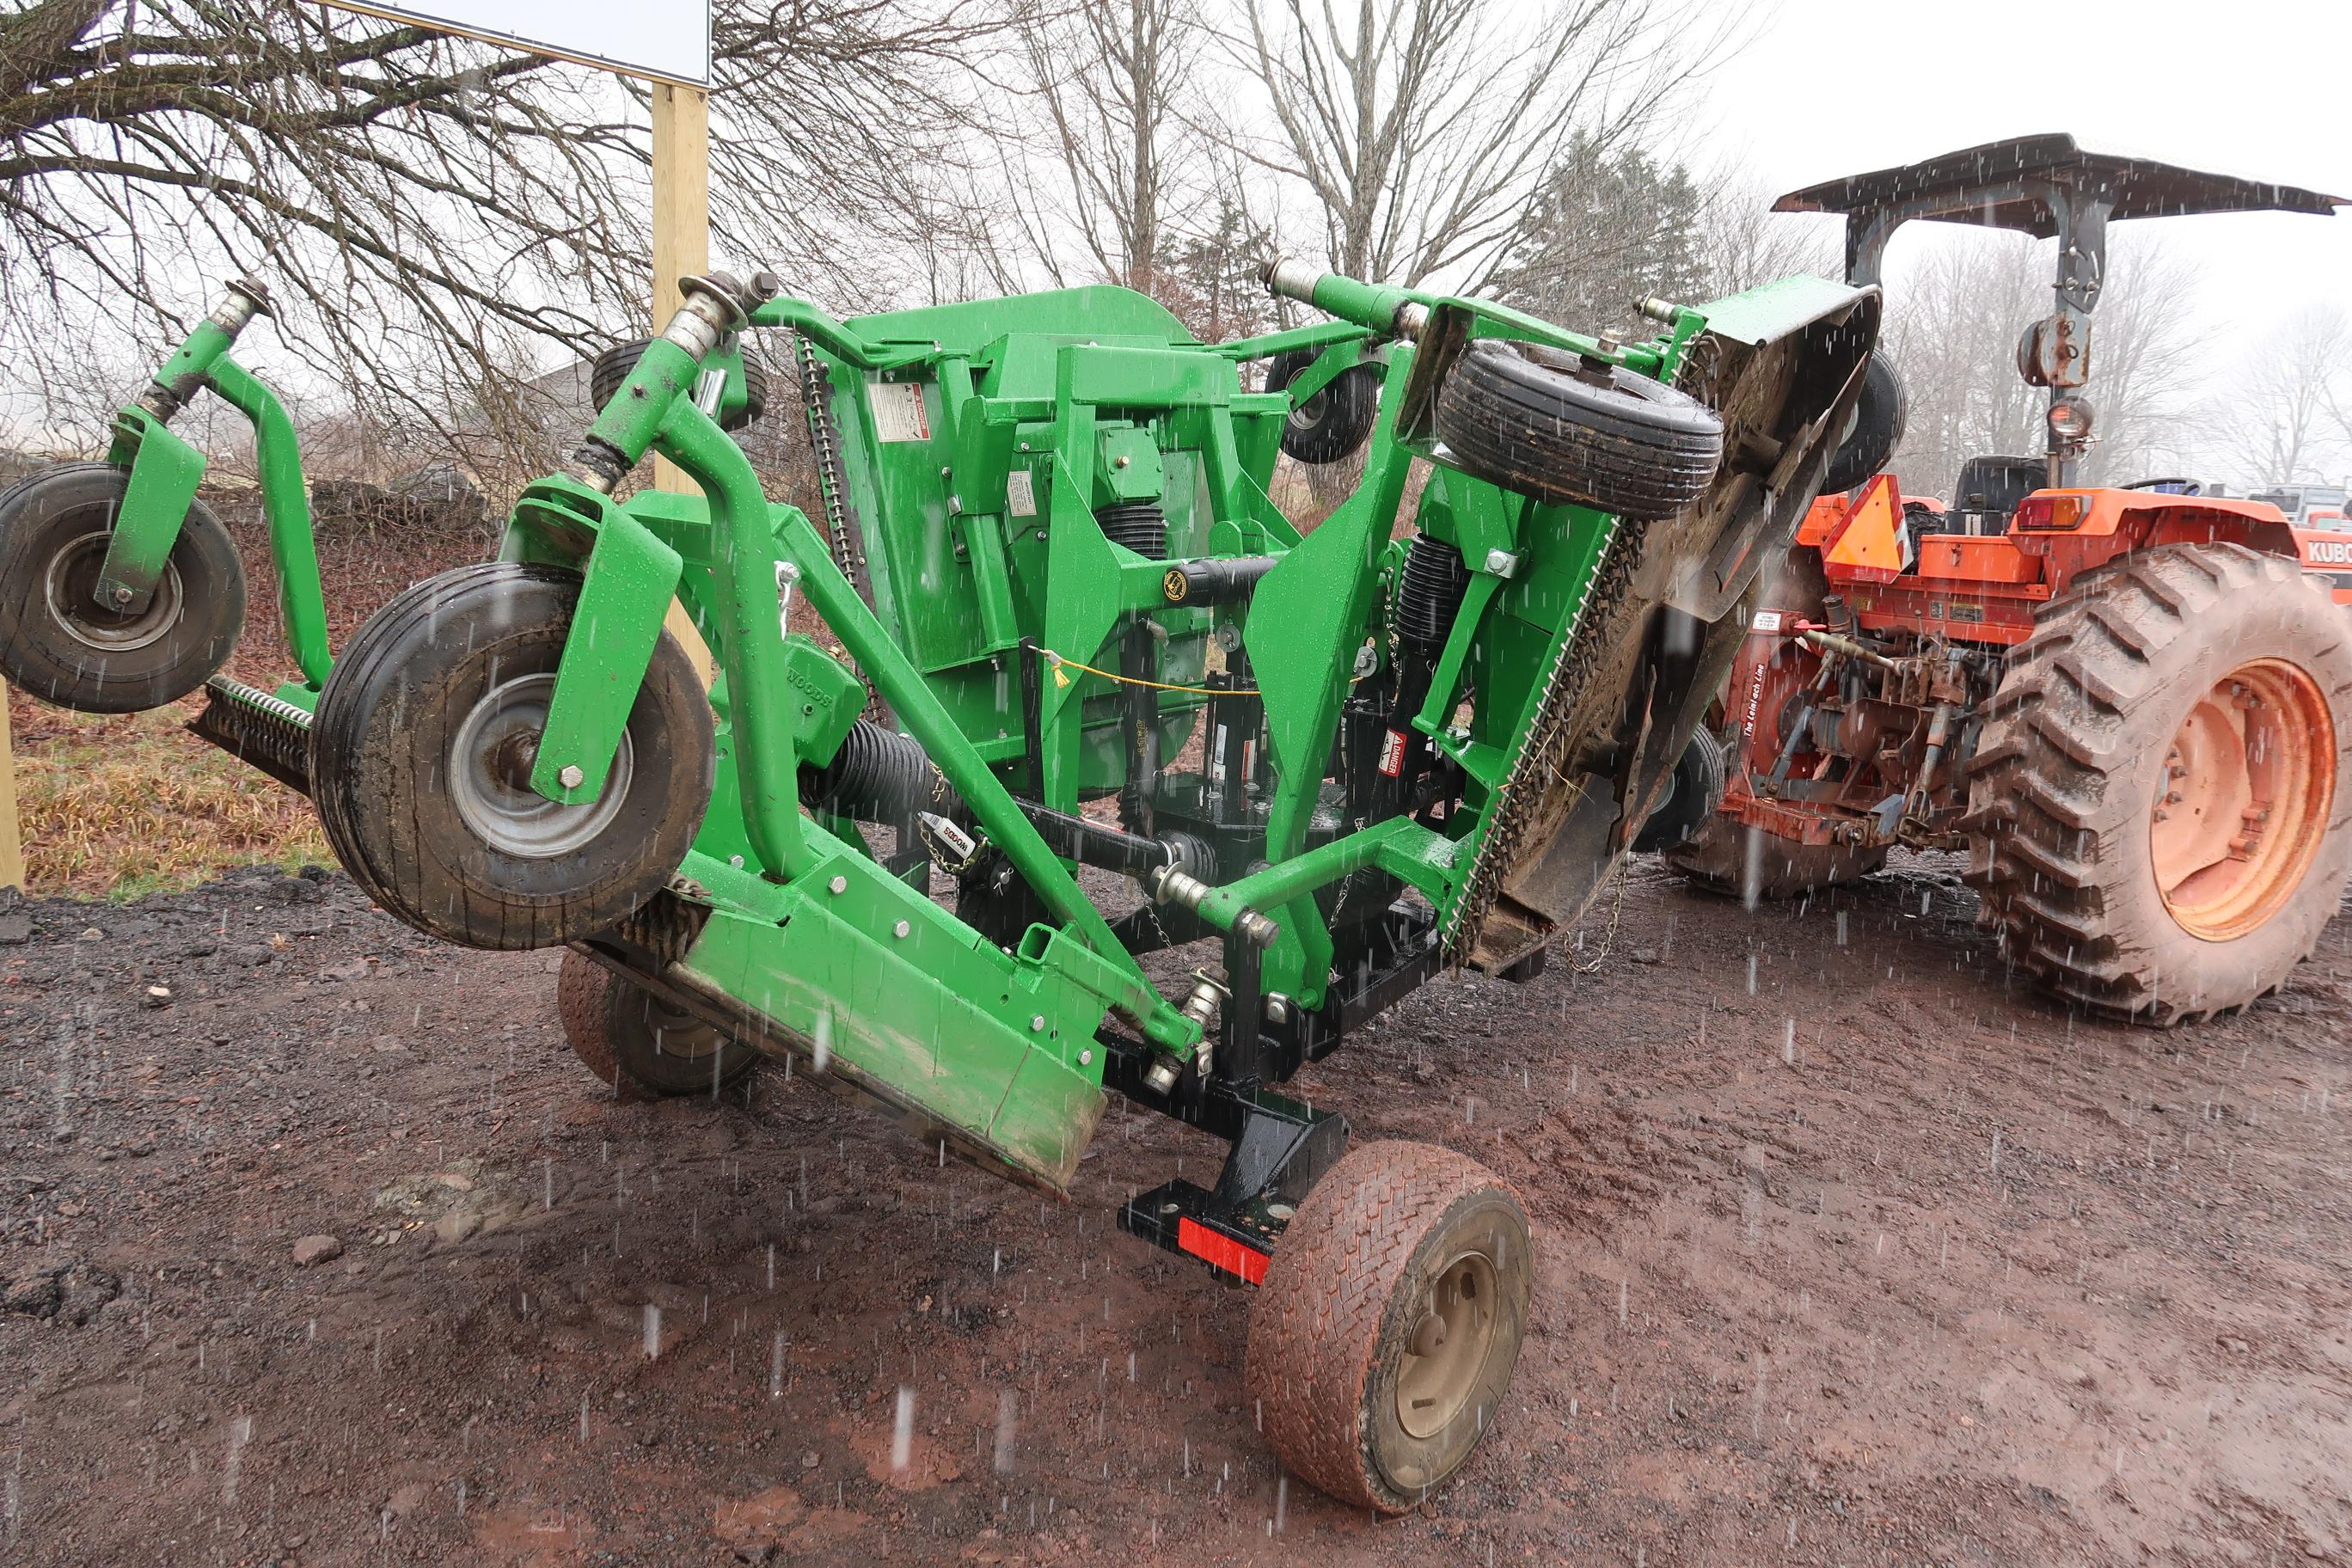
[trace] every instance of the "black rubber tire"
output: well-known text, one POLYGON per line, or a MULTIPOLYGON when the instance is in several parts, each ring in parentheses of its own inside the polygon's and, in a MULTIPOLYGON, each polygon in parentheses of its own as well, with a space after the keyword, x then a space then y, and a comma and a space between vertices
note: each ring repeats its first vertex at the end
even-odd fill
POLYGON ((1393 1514, 1415 1506, 1460 1468, 1496 1421, 1524 1339, 1533 1278, 1532 1242, 1526 1216, 1513 1190, 1478 1163, 1439 1146, 1400 1141, 1369 1142, 1350 1150, 1307 1195, 1276 1248, 1247 1328, 1246 1374, 1266 1440, 1286 1468, 1340 1501, 1393 1514), (1462 1404, 1428 1436, 1415 1437, 1401 1425, 1398 1381, 1430 1290, 1455 1258, 1475 1252, 1491 1265, 1493 1337, 1475 1366, 1462 1404))
POLYGON ((702 1020, 673 1011, 648 992, 576 952, 566 952, 559 972, 557 993, 559 1018, 568 1044, 594 1078, 611 1087, 617 1098, 639 1100, 715 1091, 736 1083, 758 1063, 759 1054, 702 1020))
POLYGON ((1785 839, 1717 813, 1692 838, 1664 852, 1666 864, 1701 890, 1749 902, 1792 898, 1862 879, 1884 868, 1889 848, 1805 844, 1785 839))
POLYGON ((1687 842, 1703 831, 1715 816, 1727 783, 1726 752, 1721 742, 1703 725, 1696 730, 1675 768, 1672 791, 1665 802, 1644 822, 1630 846, 1635 852, 1658 853, 1687 842))
POLYGON ((2012 651, 1969 770, 1969 884, 1979 889, 1983 921, 2000 931, 2011 960, 2050 991, 2092 1013, 2169 1026, 2267 995, 2313 951, 2352 872, 2352 629, 2323 584, 2289 559, 2217 542, 2138 552, 2081 579, 2038 612, 2035 633, 2012 651), (2326 703, 2334 763, 2333 799, 2292 815, 2319 830, 2298 884, 2259 925, 2223 941, 2191 934, 2168 908, 2156 879, 2151 814, 2169 784, 2168 750, 2202 693, 2243 664, 2272 658, 2303 670, 2326 703))
MULTIPOLYGON (((615 344, 600 353, 592 363, 590 386, 594 410, 601 411, 618 392, 651 340, 640 339, 615 344)), ((743 356, 746 399, 744 409, 719 421, 722 428, 731 433, 748 427, 765 415, 769 390, 767 370, 746 350, 743 356)))
POLYGON ((247 602, 243 567, 225 527, 201 500, 192 501, 148 609, 137 617, 110 618, 89 597, 129 479, 127 468, 82 461, 45 468, 0 491, 0 676, 43 700, 82 711, 122 714, 156 709, 198 688, 226 663, 242 629, 247 602))
MULTIPOLYGON (((468 811, 452 752, 473 723, 497 724, 501 709, 485 706, 493 689, 533 681, 540 702, 555 672, 581 589, 578 574, 555 568, 492 562, 440 574, 397 595, 364 624, 334 666, 318 705, 311 734, 310 779, 322 826, 344 867, 381 906, 420 931, 467 946, 504 950, 553 947, 607 930, 662 888, 682 860, 707 808, 713 778, 713 719, 705 692, 686 654, 666 632, 660 636, 625 731, 631 765, 619 793, 577 807, 551 807, 508 784, 503 798, 530 812, 535 831, 575 837, 525 847, 484 836, 501 829, 499 798, 468 811)), ((499 783, 476 770, 473 800, 499 783)))
POLYGON ((1540 500, 1591 506, 1637 521, 1670 517, 1699 499, 1718 468, 1722 456, 1723 426, 1713 410, 1675 388, 1612 365, 1589 371, 1575 356, 1536 345, 1486 338, 1467 346, 1438 394, 1436 423, 1454 466, 1474 476, 1540 500))
MULTIPOLYGON (((1298 462, 1320 465, 1339 461, 1360 448, 1369 437, 1376 421, 1381 380, 1378 368, 1361 363, 1342 371, 1302 405, 1295 406, 1286 417, 1280 441, 1281 449, 1298 462)), ((1267 367, 1265 391, 1284 391, 1320 356, 1318 350, 1297 350, 1275 356, 1267 367)))
POLYGON ((1891 357, 1882 351, 1874 351, 1866 364, 1864 381, 1847 432, 1835 451, 1821 485, 1824 493, 1851 491, 1885 468, 1903 438, 1907 420, 1907 394, 1891 357))

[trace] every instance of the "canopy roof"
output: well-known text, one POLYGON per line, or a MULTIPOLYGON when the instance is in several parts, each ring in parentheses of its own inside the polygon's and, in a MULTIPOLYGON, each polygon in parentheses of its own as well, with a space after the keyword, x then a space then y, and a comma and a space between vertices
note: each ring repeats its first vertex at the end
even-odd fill
POLYGON ((2083 151, 2068 133, 2048 133, 1990 142, 1909 164, 1840 178, 1790 193, 1777 200, 1772 211, 1843 213, 1899 208, 1904 216, 2017 230, 2044 238, 2059 234, 2059 220, 2039 186, 2054 184, 2111 201, 2110 220, 2236 211, 2276 210, 2328 216, 2351 200, 2297 187, 2191 170, 2151 160, 2083 151))

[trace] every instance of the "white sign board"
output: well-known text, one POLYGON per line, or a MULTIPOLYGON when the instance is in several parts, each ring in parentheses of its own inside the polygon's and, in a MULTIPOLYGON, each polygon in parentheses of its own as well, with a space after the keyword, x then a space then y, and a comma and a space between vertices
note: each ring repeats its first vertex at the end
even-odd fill
POLYGON ((637 76, 704 88, 710 80, 710 0, 667 0, 657 5, 640 0, 428 0, 422 5, 378 4, 373 0, 327 0, 338 8, 361 12, 637 76))

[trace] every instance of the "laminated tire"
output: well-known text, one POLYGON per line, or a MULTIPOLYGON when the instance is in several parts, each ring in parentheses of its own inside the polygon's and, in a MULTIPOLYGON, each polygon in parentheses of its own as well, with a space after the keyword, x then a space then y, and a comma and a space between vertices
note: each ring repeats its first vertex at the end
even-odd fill
POLYGON ((335 664, 313 718, 310 775, 323 829, 347 870, 379 904, 421 931, 470 947, 520 950, 561 945, 607 930, 662 889, 685 857, 707 807, 713 780, 713 716, 690 661, 666 631, 658 638, 604 787, 596 800, 566 806, 542 799, 527 784, 581 587, 577 573, 496 562, 449 572, 410 587, 370 617, 335 664))
MULTIPOLYGON (((1381 375, 1374 366, 1359 364, 1342 371, 1315 395, 1295 406, 1286 416, 1280 443, 1283 451, 1299 462, 1320 465, 1339 461, 1362 447, 1376 423, 1381 375)), ((1318 350, 1297 350, 1276 356, 1267 365, 1265 391, 1284 391, 1320 357, 1318 350)))
POLYGON ((110 615, 92 597, 129 479, 127 468, 87 461, 51 467, 0 491, 0 675, 40 700, 98 714, 134 712, 156 709, 196 689, 226 664, 242 629, 246 605, 244 570, 226 531, 203 501, 192 501, 147 606, 137 614, 110 615))
POLYGON ((1340 1501, 1393 1514, 1417 1505, 1461 1468, 1496 1421, 1524 1337, 1534 1274, 1529 1225, 1512 1189, 1474 1160, 1436 1145, 1390 1140, 1352 1148, 1307 1194, 1276 1248, 1247 1327, 1246 1375, 1266 1439, 1286 1468, 1340 1501))
MULTIPOLYGON (((600 412, 619 391, 652 340, 640 339, 615 344, 599 353, 592 363, 590 386, 593 407, 600 412)), ((743 409, 719 421, 722 428, 731 433, 749 427, 763 416, 768 399, 768 377, 764 367, 746 351, 743 357, 746 400, 743 409)))
POLYGON ((1486 338, 1467 345, 1437 396, 1436 423, 1454 466, 1474 476, 1543 501, 1587 505, 1636 521, 1669 517, 1698 500, 1721 464, 1723 425, 1712 409, 1674 387, 1623 369, 1535 344, 1486 338))
POLYGON ((1903 437, 1907 418, 1907 395, 1891 358, 1882 351, 1874 351, 1868 360, 1862 386, 1848 429, 1833 455, 1821 485, 1823 493, 1850 491, 1885 468, 1903 437))
POLYGON ((1635 852, 1660 852, 1685 844, 1699 836, 1714 818, 1727 784, 1727 763, 1724 745, 1704 724, 1695 730, 1674 770, 1672 790, 1667 799, 1643 824, 1631 847, 1635 852))
POLYGON ((560 966, 557 993, 559 1019, 568 1044, 594 1078, 610 1086, 617 1098, 638 1100, 718 1091, 739 1080, 757 1064, 760 1055, 702 1020, 673 1009, 647 991, 576 952, 567 952, 560 966))

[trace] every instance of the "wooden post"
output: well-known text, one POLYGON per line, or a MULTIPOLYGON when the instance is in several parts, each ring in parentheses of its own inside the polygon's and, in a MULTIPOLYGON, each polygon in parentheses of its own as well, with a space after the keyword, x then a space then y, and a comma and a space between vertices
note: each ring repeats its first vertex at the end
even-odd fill
MULTIPOLYGON (((708 93, 702 89, 656 81, 652 89, 652 332, 662 331, 679 304, 678 279, 708 271, 709 266, 708 93)), ((665 624, 687 652, 707 686, 716 668, 711 653, 675 599, 665 624)), ((655 458, 655 487, 669 492, 695 493, 695 484, 666 458, 655 458)))
POLYGON ((25 876, 16 780, 7 704, 7 687, 0 682, 0 888, 25 888, 25 876))

